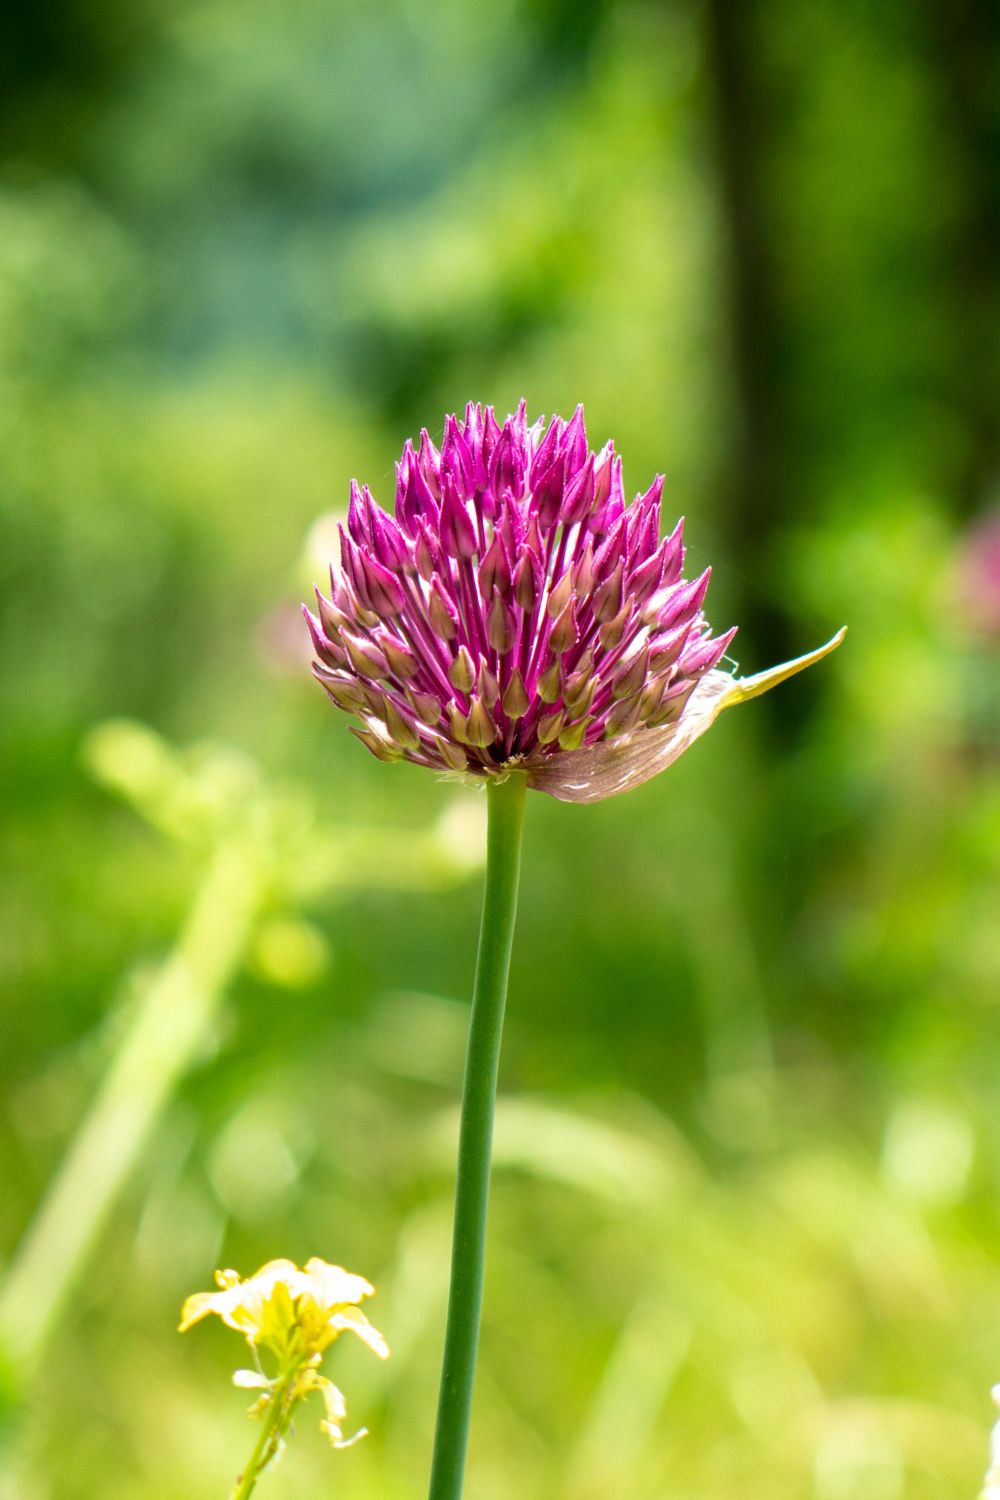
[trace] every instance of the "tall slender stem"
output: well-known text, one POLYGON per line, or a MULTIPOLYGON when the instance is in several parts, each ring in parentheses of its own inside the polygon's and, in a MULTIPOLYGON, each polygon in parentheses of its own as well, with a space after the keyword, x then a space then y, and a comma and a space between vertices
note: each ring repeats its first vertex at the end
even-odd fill
POLYGON ((231 1493, 230 1500, 245 1500, 252 1494, 257 1480, 273 1457, 281 1441, 291 1413, 291 1404, 287 1398, 289 1389, 298 1370, 298 1365, 285 1374, 272 1390, 270 1404, 263 1416, 261 1430, 248 1463, 231 1493))
POLYGON ((461 1500, 480 1321, 494 1108, 502 1028, 516 910, 526 782, 522 773, 513 773, 507 780, 489 782, 486 880, 463 1087, 449 1301, 429 1500, 461 1500))

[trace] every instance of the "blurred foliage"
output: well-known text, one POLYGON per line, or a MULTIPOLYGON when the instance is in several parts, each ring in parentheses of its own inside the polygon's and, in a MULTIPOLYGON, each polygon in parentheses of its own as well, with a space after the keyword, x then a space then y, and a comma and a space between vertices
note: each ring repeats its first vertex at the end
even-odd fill
POLYGON ((384 1369, 339 1348, 331 1370, 373 1436, 335 1457, 307 1424, 268 1489, 387 1500, 419 1493, 427 1470, 447 1268, 454 1110, 477 911, 479 835, 456 788, 369 760, 310 682, 295 605, 320 574, 353 473, 387 501, 402 439, 471 398, 551 413, 585 400, 592 439, 616 438, 633 490, 665 468, 669 510, 687 514, 692 561, 716 563, 711 618, 743 623, 741 667, 754 671, 850 625, 848 644, 822 669, 722 723, 660 781, 587 811, 532 799, 503 1074, 491 1256, 470 1485, 476 1495, 654 1500, 959 1500, 976 1492, 1000 1360, 997 1068, 1000 1063, 1000 691, 992 610, 969 598, 974 519, 997 505, 1000 462, 1000 30, 986 0, 811 4, 804 0, 620 0, 352 5, 59 0, 42 9, 15 2, 0 23, 0 688, 2 1077, 0 1255, 8 1268, 166 971, 233 828, 269 855, 243 930, 229 937, 209 1025, 179 1061, 142 1135, 115 1143, 121 1174, 85 1256, 87 1207, 55 1237, 78 1269, 35 1377, 11 1369, 0 1492, 9 1500, 221 1496, 246 1446, 224 1333, 174 1338, 180 1300, 221 1263, 249 1272, 273 1254, 338 1260, 377 1281, 376 1320, 395 1350, 384 1369))

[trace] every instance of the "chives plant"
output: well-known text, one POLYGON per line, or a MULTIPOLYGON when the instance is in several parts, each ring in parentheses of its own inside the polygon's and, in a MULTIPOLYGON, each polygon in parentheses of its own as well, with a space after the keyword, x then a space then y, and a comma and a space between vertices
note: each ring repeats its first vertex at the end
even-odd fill
POLYGON ((480 1316, 494 1099, 517 895, 524 802, 529 787, 570 802, 594 802, 639 785, 674 762, 727 707, 756 696, 826 655, 842 640, 842 631, 821 649, 750 678, 737 678, 722 666, 734 629, 714 636, 703 611, 710 571, 685 580, 682 522, 660 540, 662 477, 626 504, 620 460, 610 442, 597 453, 589 450, 582 407, 569 419, 527 424, 524 402, 500 427, 491 407, 467 406, 464 421, 448 416, 440 451, 424 429, 418 448, 408 441, 397 466, 394 516, 354 482, 329 596, 317 591, 317 612, 305 611, 315 651, 314 673, 334 704, 359 720, 351 730, 380 761, 407 761, 486 782, 488 809, 486 882, 463 1089, 450 1291, 429 1500, 458 1500, 462 1489, 480 1316))

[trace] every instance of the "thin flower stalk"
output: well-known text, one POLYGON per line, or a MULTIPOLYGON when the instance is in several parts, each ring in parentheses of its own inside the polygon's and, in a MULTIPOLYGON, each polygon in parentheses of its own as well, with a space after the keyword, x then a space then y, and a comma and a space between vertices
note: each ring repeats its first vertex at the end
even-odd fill
POLYGON ((502 1030, 517 902, 526 782, 524 774, 514 771, 507 779, 493 779, 488 786, 487 870, 463 1087, 449 1299, 429 1500, 455 1500, 461 1495, 469 1429, 482 1300, 493 1123, 502 1030))

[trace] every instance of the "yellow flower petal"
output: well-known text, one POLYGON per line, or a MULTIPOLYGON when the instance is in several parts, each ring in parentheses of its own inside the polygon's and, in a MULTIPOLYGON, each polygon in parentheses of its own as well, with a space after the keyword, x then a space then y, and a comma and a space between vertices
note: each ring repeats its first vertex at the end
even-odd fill
POLYGON ((336 1310, 329 1319, 329 1324, 338 1331, 348 1329, 356 1334, 378 1357, 385 1359, 389 1357, 389 1348, 383 1336, 368 1320, 366 1316, 354 1307, 343 1307, 336 1310))
POLYGON ((207 1315, 217 1310, 214 1305, 216 1293, 201 1292, 190 1295, 183 1304, 178 1331, 184 1332, 207 1315))
POLYGON ((215 1273, 219 1291, 195 1293, 184 1302, 179 1331, 184 1331, 211 1313, 255 1344, 270 1347, 280 1363, 319 1356, 338 1334, 349 1327, 382 1359, 390 1352, 382 1335, 372 1327, 356 1304, 375 1292, 367 1279, 314 1257, 301 1269, 288 1259, 271 1260, 243 1282, 232 1269, 215 1273))

